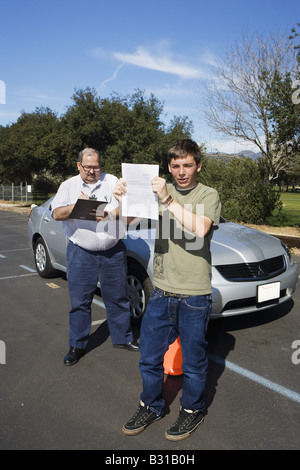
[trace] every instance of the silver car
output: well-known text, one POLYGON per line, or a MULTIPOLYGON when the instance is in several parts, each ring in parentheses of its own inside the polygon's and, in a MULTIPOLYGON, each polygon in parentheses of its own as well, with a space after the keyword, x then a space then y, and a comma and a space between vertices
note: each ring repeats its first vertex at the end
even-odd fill
MULTIPOLYGON (((211 245, 212 257, 212 275, 213 297, 211 318, 215 318, 256 312, 290 300, 295 290, 298 277, 298 268, 286 245, 276 238, 259 231, 221 219, 219 229, 214 231, 211 245)), ((68 242, 63 229, 62 222, 55 221, 51 214, 51 198, 45 203, 32 209, 28 222, 28 241, 33 252, 36 269, 40 276, 45 278, 54 276, 59 271, 66 272, 66 247, 68 242)), ((142 319, 148 300, 153 288, 152 280, 153 268, 153 254, 155 238, 155 229, 151 225, 149 229, 142 222, 141 225, 128 230, 124 241, 127 250, 128 270, 128 294, 131 304, 132 318, 139 321, 142 319)))

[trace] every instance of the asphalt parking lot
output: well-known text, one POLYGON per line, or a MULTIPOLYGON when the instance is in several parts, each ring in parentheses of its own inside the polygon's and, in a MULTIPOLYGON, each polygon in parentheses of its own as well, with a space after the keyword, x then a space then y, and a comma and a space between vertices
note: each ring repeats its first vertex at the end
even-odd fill
POLYGON ((123 424, 136 411, 141 385, 138 364, 140 354, 112 348, 106 321, 105 309, 101 297, 97 295, 93 307, 93 325, 87 354, 75 366, 67 368, 63 364, 63 358, 68 349, 68 321, 69 299, 66 279, 64 275, 51 279, 41 279, 35 271, 33 257, 27 243, 27 215, 0 211, 0 297, 1 304, 0 345, 0 450, 51 450, 103 450, 103 458, 115 458, 144 451, 156 456, 164 452, 168 455, 188 453, 192 457, 202 450, 271 450, 275 449, 294 450, 299 449, 300 435, 300 296, 299 284, 292 301, 280 307, 273 307, 263 313, 210 321, 208 333, 209 347, 209 365, 207 389, 208 412, 203 425, 188 439, 175 443, 165 440, 164 432, 178 415, 182 377, 165 376, 164 392, 168 406, 166 416, 135 437, 125 436, 121 430, 123 424))

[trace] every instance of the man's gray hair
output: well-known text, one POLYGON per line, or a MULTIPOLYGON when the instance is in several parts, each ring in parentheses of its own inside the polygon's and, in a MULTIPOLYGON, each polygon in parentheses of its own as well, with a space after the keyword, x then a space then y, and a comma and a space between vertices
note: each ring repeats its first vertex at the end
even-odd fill
POLYGON ((99 151, 95 150, 97 149, 90 148, 86 148, 79 152, 78 158, 78 162, 81 163, 82 163, 83 154, 84 155, 92 155, 97 154, 99 159, 99 165, 101 161, 101 157, 99 151))

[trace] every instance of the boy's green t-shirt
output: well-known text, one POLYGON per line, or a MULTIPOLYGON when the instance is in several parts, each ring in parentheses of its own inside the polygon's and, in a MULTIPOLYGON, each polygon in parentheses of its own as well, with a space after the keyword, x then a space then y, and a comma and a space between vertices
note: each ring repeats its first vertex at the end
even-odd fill
MULTIPOLYGON (((211 260, 210 245, 213 229, 204 238, 200 238, 183 228, 181 224, 175 220, 168 210, 164 207, 160 205, 160 214, 155 246, 154 261, 154 277, 153 281, 155 286, 163 290, 174 293, 193 295, 204 295, 212 292, 211 281, 211 260)), ((182 191, 177 190, 174 185, 168 184, 168 192, 178 203, 184 206, 188 209, 200 215, 204 215, 210 218, 215 226, 219 224, 221 205, 219 196, 216 190, 199 183, 193 189, 182 191)))

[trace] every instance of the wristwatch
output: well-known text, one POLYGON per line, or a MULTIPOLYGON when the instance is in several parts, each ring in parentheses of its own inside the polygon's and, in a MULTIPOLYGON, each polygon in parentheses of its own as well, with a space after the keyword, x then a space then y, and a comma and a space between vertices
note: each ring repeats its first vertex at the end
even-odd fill
POLYGON ((163 205, 168 206, 175 200, 173 198, 170 194, 166 199, 166 200, 162 202, 163 205))

